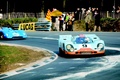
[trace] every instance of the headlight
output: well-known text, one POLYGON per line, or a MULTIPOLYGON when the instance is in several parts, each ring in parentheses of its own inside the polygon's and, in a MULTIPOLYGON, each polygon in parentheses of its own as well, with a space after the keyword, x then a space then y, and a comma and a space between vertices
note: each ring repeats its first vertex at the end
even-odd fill
POLYGON ((66 44, 66 48, 69 52, 73 52, 74 51, 74 47, 70 44, 68 44, 67 46, 66 44))
POLYGON ((98 50, 100 51, 104 49, 104 45, 101 43, 100 42, 97 46, 97 50, 98 50))

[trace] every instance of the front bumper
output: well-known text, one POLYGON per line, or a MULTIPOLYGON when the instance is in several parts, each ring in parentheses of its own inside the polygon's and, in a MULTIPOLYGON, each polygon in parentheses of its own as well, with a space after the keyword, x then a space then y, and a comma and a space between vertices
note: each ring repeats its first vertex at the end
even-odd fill
POLYGON ((93 50, 90 48, 82 48, 78 50, 73 52, 63 51, 66 53, 64 54, 71 55, 98 55, 96 54, 100 55, 98 54, 102 55, 103 54, 104 55, 105 54, 105 50, 100 51, 94 50, 93 50))

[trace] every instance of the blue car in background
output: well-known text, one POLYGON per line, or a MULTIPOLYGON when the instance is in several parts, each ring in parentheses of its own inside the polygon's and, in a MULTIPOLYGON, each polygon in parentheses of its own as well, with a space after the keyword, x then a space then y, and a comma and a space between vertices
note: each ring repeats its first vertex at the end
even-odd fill
POLYGON ((12 28, 8 27, 0 27, 0 39, 26 39, 27 37, 27 35, 24 30, 13 30, 12 28))

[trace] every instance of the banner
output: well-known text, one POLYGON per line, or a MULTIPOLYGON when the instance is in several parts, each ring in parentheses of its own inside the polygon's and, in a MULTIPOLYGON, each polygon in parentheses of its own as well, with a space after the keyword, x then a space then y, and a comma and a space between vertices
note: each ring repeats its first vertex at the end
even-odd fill
POLYGON ((20 23, 19 26, 18 30, 22 30, 31 31, 35 31, 35 22, 31 22, 33 23, 20 23))

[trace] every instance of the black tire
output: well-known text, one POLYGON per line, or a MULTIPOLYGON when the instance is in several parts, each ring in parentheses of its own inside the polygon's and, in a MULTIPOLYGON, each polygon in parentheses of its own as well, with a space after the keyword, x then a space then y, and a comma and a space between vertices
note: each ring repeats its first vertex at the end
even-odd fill
POLYGON ((0 33, 0 39, 4 39, 4 34, 2 33, 0 33))
POLYGON ((59 56, 64 57, 66 56, 65 52, 60 49, 62 48, 59 48, 59 56))

